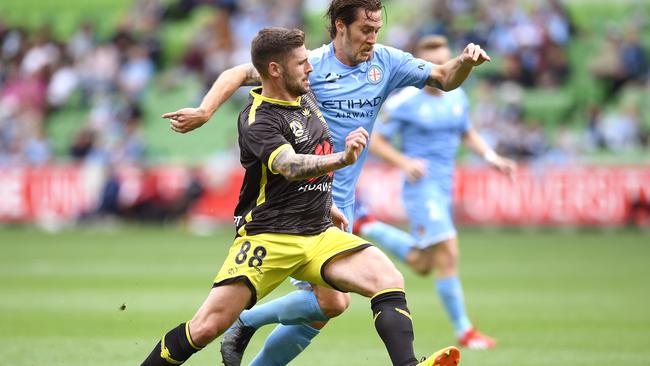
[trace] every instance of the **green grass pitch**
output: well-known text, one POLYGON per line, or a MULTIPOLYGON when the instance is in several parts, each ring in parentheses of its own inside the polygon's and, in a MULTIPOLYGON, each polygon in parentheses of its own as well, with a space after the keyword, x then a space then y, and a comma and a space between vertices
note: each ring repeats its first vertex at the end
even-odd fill
MULTIPOLYGON (((71 231, 53 235, 31 229, 0 227, 0 365, 23 366, 138 365, 165 331, 191 317, 206 295, 231 239, 229 230, 207 237, 192 236, 176 229, 130 227, 111 233, 86 230, 71 231)), ((461 365, 572 366, 615 365, 646 366, 650 364, 650 265, 650 237, 634 231, 601 232, 597 231, 565 233, 541 231, 534 232, 461 230, 462 276, 470 315, 482 330, 498 339, 498 347, 490 351, 464 351, 461 365)), ((293 365, 388 365, 388 357, 374 330, 367 300, 354 294, 351 308, 327 327, 307 351, 294 361, 293 365)), ((430 279, 419 278, 400 265, 406 278, 409 306, 413 314, 416 334, 416 351, 421 357, 455 341, 430 279)), ((220 364, 217 341, 185 364, 195 366, 220 364)), ((251 359, 272 327, 265 327, 253 338, 244 364, 251 359)), ((292 288, 285 283, 270 298, 278 297, 292 288)))

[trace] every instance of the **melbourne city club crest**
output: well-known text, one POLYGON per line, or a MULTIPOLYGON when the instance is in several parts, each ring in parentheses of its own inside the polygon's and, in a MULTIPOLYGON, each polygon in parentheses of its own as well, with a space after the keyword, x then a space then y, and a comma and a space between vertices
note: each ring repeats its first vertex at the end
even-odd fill
POLYGON ((367 74, 367 79, 370 84, 377 84, 381 82, 383 78, 383 70, 377 65, 373 65, 369 67, 367 74))

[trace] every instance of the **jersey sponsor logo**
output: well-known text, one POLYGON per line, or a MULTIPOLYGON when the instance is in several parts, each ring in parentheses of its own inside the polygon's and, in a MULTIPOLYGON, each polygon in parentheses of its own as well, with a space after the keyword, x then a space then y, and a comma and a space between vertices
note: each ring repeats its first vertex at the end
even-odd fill
POLYGON ((367 81, 371 84, 377 84, 381 82, 383 78, 383 70, 377 65, 371 65, 367 72, 367 81))
MULTIPOLYGON (((332 154, 333 152, 333 147, 328 140, 324 140, 323 142, 316 145, 314 151, 314 155, 322 156, 332 154)), ((316 181, 319 177, 313 177, 308 180, 309 183, 312 183, 316 181)), ((331 178, 332 178, 334 173, 330 172, 326 175, 331 178)))
POLYGON ((309 136, 307 132, 304 128, 302 123, 300 121, 294 120, 296 121, 293 121, 289 124, 292 131, 295 137, 295 144, 300 143, 305 141, 309 139, 309 136))
POLYGON ((327 100, 321 103, 321 107, 324 109, 333 110, 337 110, 333 118, 375 118, 375 111, 382 103, 383 98, 380 95, 372 99, 360 99, 338 100, 327 100), (363 109, 365 110, 358 110, 363 109))
POLYGON ((331 192, 332 188, 332 182, 320 182, 322 183, 314 184, 307 184, 302 186, 298 188, 298 192, 304 193, 307 192, 314 191, 327 192, 331 192))
POLYGON ((382 100, 382 96, 378 96, 372 99, 352 99, 344 100, 346 99, 338 100, 326 100, 321 103, 322 108, 327 109, 359 109, 369 107, 377 107, 381 105, 382 100))

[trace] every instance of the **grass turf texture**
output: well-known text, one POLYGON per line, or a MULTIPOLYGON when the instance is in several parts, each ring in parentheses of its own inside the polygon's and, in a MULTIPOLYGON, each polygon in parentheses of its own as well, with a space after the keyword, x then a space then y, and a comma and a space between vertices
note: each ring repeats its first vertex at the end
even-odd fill
MULTIPOLYGON (((52 235, 29 229, 5 227, 0 232, 0 363, 15 366, 42 365, 135 365, 142 360, 165 331, 190 317, 206 296, 231 240, 230 230, 207 237, 195 237, 175 229, 129 227, 115 232, 73 231, 52 235)), ((498 348, 488 352, 464 351, 462 365, 516 365, 520 366, 555 365, 587 366, 612 364, 645 365, 650 364, 650 350, 647 345, 650 316, 647 311, 650 248, 647 235, 629 231, 576 233, 462 230, 461 235, 463 280, 471 316, 485 332, 498 338, 498 348)), ((351 308, 327 327, 310 348, 292 364, 298 365, 387 365, 387 355, 373 328, 367 300, 354 295, 351 308)), ((406 278, 409 305, 415 320, 417 354, 424 356, 455 341, 430 280, 419 278, 400 265, 406 278)), ((218 365, 218 341, 188 361, 187 365, 218 365)), ((243 364, 251 359, 272 327, 264 327, 253 339, 243 364)), ((292 288, 285 283, 269 297, 278 297, 292 288)))

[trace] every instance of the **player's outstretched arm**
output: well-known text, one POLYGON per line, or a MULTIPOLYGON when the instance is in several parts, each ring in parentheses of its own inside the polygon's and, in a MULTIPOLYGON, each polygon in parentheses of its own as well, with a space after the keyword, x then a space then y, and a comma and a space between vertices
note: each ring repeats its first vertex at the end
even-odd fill
POLYGON ((321 176, 325 174, 352 164, 356 162, 359 156, 367 144, 368 138, 368 134, 366 130, 360 127, 349 134, 346 138, 345 151, 327 155, 319 155, 297 154, 292 148, 288 148, 280 152, 275 158, 272 163, 272 171, 278 172, 288 180, 292 181, 312 178, 321 176))
POLYGON ((460 55, 441 65, 434 65, 430 75, 427 81, 427 85, 446 91, 452 90, 460 86, 465 80, 471 72, 474 67, 491 60, 490 56, 478 45, 470 43, 463 51, 460 55))
POLYGON ((386 162, 403 170, 408 180, 412 182, 416 181, 425 175, 427 166, 425 161, 418 159, 411 159, 393 147, 389 141, 384 136, 377 132, 375 132, 371 139, 371 143, 369 149, 371 153, 380 158, 386 162))
POLYGON ((516 162, 510 159, 498 155, 487 143, 474 128, 470 128, 463 136, 463 143, 474 152, 481 156, 491 165, 499 171, 513 179, 517 168, 516 162))
POLYGON ((219 76, 210 89, 204 97, 199 107, 195 108, 184 108, 176 111, 163 114, 161 118, 170 119, 171 129, 180 133, 186 133, 200 127, 207 122, 223 103, 231 97, 239 87, 247 85, 259 85, 261 80, 259 74, 251 63, 236 66, 225 71, 219 76))

